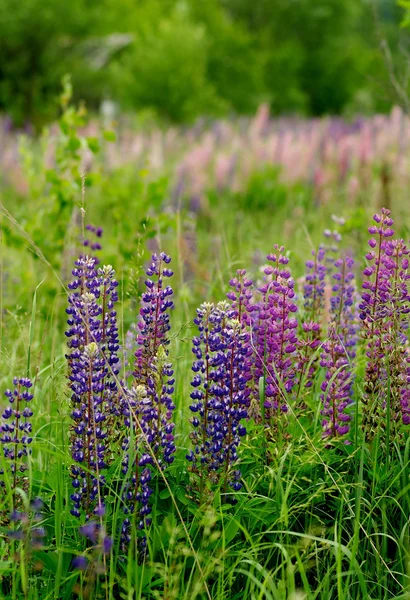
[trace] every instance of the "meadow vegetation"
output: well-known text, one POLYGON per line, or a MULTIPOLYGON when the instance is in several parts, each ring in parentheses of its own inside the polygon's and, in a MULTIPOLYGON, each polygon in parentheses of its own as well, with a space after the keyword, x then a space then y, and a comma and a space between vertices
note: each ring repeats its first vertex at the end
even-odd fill
POLYGON ((122 598, 315 600, 404 599, 410 596, 409 472, 410 362, 408 331, 410 308, 406 155, 410 126, 402 111, 349 123, 339 120, 272 119, 264 106, 254 118, 199 122, 191 127, 148 130, 132 134, 119 123, 88 122, 84 108, 71 104, 71 84, 66 79, 59 122, 37 139, 3 132, 0 226, 0 346, 2 405, 0 468, 0 597, 16 599, 122 598))

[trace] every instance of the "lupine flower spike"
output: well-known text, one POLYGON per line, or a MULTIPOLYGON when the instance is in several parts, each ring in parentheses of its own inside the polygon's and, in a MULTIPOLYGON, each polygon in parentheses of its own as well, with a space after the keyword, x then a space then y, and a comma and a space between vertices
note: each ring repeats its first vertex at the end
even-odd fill
MULTIPOLYGON (((408 256, 409 252, 403 240, 390 240, 394 234, 393 225, 389 210, 383 208, 381 213, 374 216, 375 224, 368 229, 372 236, 369 241, 370 250, 366 255, 369 265, 362 271, 366 279, 363 285, 362 301, 359 307, 367 345, 366 354, 367 360, 363 401, 363 415, 362 424, 367 440, 373 440, 379 426, 392 440, 398 439, 401 421, 406 424, 409 420, 407 375, 408 371, 408 358, 404 344, 407 325, 406 320, 410 309, 408 280, 410 276, 408 256)), ((384 443, 389 444, 390 440, 385 439, 384 443)))
POLYGON ((321 388, 322 415, 323 437, 328 438, 344 438, 344 443, 350 443, 345 436, 349 432, 351 416, 348 410, 353 401, 353 385, 352 362, 356 355, 358 324, 354 306, 355 292, 353 267, 354 263, 353 259, 349 257, 335 260, 334 284, 332 290, 329 331, 327 340, 323 343, 320 362, 321 366, 325 368, 325 379, 322 383, 321 388))
POLYGON ((114 305, 117 300, 116 283, 112 267, 96 268, 97 259, 93 257, 83 256, 76 261, 73 273, 74 279, 68 286, 72 293, 69 297, 68 320, 69 329, 66 333, 70 352, 67 356, 71 391, 72 411, 71 415, 74 422, 71 430, 72 456, 75 463, 72 468, 74 493, 70 496, 74 505, 70 512, 78 518, 83 510, 87 518, 99 511, 103 505, 104 470, 109 462, 109 427, 119 412, 116 378, 118 371, 118 333, 114 305))
MULTIPOLYGON (((20 501, 20 497, 15 492, 16 488, 20 487, 27 490, 27 485, 26 472, 28 468, 28 455, 31 453, 32 431, 31 417, 34 415, 30 404, 33 398, 33 394, 31 393, 32 383, 29 378, 13 378, 14 390, 6 389, 5 395, 9 403, 4 410, 2 414, 2 421, 0 425, 0 440, 2 444, 5 461, 8 466, 8 478, 13 496, 13 510, 15 510, 20 501)), ((5 474, 2 470, 0 485, 5 488, 5 474)))
POLYGON ((237 449, 241 438, 247 431, 241 424, 241 420, 246 418, 250 392, 248 383, 251 378, 251 348, 249 342, 249 333, 244 330, 236 316, 238 308, 232 309, 228 302, 221 302, 216 305, 205 303, 197 310, 197 317, 194 322, 198 326, 199 336, 193 339, 193 352, 196 358, 192 367, 194 375, 191 385, 194 389, 191 395, 193 402, 189 408, 194 414, 191 422, 194 428, 191 437, 194 447, 187 456, 191 464, 191 470, 199 479, 199 502, 203 502, 205 490, 217 484, 229 485, 235 492, 241 488, 240 478, 242 473, 234 466, 238 459, 237 449))
POLYGON ((295 362, 297 343, 297 319, 293 316, 297 311, 295 300, 294 281, 287 266, 289 261, 288 257, 284 254, 284 248, 275 245, 275 252, 266 256, 272 264, 265 267, 266 282, 258 289, 262 298, 254 310, 253 329, 255 333, 256 349, 255 372, 257 382, 262 378, 264 382, 265 398, 263 409, 265 413, 266 423, 269 437, 275 438, 282 421, 282 416, 288 412, 288 403, 286 399, 291 392, 296 382, 295 362))
MULTIPOLYGON (((152 471, 155 467, 163 469, 174 460, 175 451, 173 413, 175 407, 172 400, 174 382, 172 365, 169 361, 167 348, 169 341, 167 334, 170 329, 169 312, 173 307, 172 294, 172 287, 164 285, 164 278, 172 277, 173 273, 168 266, 172 259, 164 253, 153 255, 151 265, 146 271, 148 278, 145 282, 147 290, 143 295, 138 326, 137 344, 138 348, 135 354, 134 378, 133 387, 126 393, 123 403, 123 414, 128 432, 123 442, 123 472, 131 479, 127 483, 124 495, 124 510, 126 517, 123 522, 122 531, 122 540, 124 548, 129 544, 132 519, 136 520, 138 530, 142 531, 149 527, 151 509, 149 501, 152 491, 150 487, 152 471), (131 446, 131 439, 136 440, 131 446)), ((138 542, 141 558, 146 554, 146 534, 139 536, 138 542)))

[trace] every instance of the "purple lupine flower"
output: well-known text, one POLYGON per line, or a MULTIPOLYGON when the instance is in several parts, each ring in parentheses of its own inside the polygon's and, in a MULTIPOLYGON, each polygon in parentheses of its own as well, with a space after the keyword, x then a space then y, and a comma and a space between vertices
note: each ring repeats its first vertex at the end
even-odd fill
POLYGON ((252 311, 251 302, 253 294, 253 283, 246 275, 246 269, 238 269, 236 277, 230 280, 229 284, 233 289, 227 293, 227 298, 231 300, 235 318, 237 318, 239 322, 249 326, 251 322, 250 312, 252 311))
POLYGON ((169 312, 174 306, 171 298, 173 291, 170 286, 164 286, 164 278, 169 278, 174 274, 168 266, 172 259, 163 252, 159 256, 154 253, 150 267, 146 271, 148 278, 145 282, 147 290, 142 296, 143 304, 140 310, 139 333, 137 337, 138 348, 135 354, 136 358, 134 376, 136 385, 144 386, 151 403, 153 413, 152 426, 152 432, 151 451, 155 453, 157 464, 161 467, 172 462, 175 449, 174 442, 172 416, 175 407, 172 400, 172 395, 174 391, 174 382, 172 365, 167 359, 168 353, 167 348, 169 341, 167 334, 170 329, 169 312))
POLYGON ((386 249, 387 259, 393 269, 390 314, 390 330, 387 337, 386 354, 388 361, 388 372, 390 380, 390 404, 393 415, 393 420, 396 432, 400 429, 399 414, 401 415, 401 422, 405 425, 410 424, 410 408, 409 404, 410 394, 410 358, 408 348, 408 332, 410 308, 410 279, 409 258, 410 250, 402 239, 387 240, 386 249))
POLYGON ((158 465, 162 467, 172 462, 175 449, 173 433, 174 426, 172 418, 175 407, 172 400, 172 395, 174 391, 174 382, 172 364, 167 360, 168 354, 167 348, 169 341, 167 334, 170 329, 169 312, 174 306, 171 298, 173 291, 170 286, 164 286, 164 278, 170 278, 173 274, 172 270, 168 268, 171 258, 162 252, 159 256, 154 253, 150 267, 146 271, 148 278, 145 282, 147 290, 142 296, 143 305, 140 310, 139 332, 137 338, 138 349, 135 354, 136 358, 134 376, 134 384, 144 386, 151 403, 153 414, 151 451, 155 453, 158 465))
POLYGON ((126 428, 133 429, 133 436, 125 437, 122 444, 123 453, 122 472, 126 479, 123 496, 123 509, 125 517, 122 523, 121 534, 122 545, 125 550, 131 542, 132 524, 134 520, 137 528, 137 545, 141 558, 145 558, 146 546, 145 530, 151 525, 151 513, 150 498, 153 492, 150 483, 152 479, 151 467, 155 464, 150 453, 143 451, 155 440, 152 425, 155 415, 151 400, 148 396, 146 388, 140 384, 127 391, 127 398, 124 404, 124 416, 126 428), (130 445, 133 438, 133 446, 130 445))
POLYGON ((295 362, 297 345, 296 331, 298 326, 297 319, 293 316, 297 311, 297 306, 294 301, 295 296, 294 281, 287 267, 289 260, 284 253, 284 248, 275 245, 275 253, 267 255, 267 259, 274 264, 266 266, 264 270, 267 280, 259 289, 262 298, 254 308, 253 323, 252 328, 255 334, 256 357, 255 362, 255 379, 257 383, 262 377, 265 383, 265 398, 264 407, 267 425, 271 430, 271 434, 275 435, 280 415, 289 411, 286 397, 292 390, 296 382, 295 362))
POLYGON ((137 384, 146 385, 146 380, 151 370, 151 360, 156 356, 159 346, 168 344, 167 333, 170 329, 169 318, 169 310, 173 308, 173 302, 171 298, 173 291, 170 286, 164 286, 164 278, 172 277, 173 273, 167 266, 172 259, 164 253, 152 255, 152 263, 145 273, 149 276, 145 283, 147 290, 142 296, 143 304, 140 310, 140 319, 138 324, 139 332, 137 337, 138 349, 135 355, 136 359, 134 376, 137 384))
MULTIPOLYGON (((2 414, 2 420, 0 426, 0 441, 3 447, 3 453, 9 468, 11 478, 13 495, 13 508, 15 508, 19 495, 15 493, 16 487, 21 487, 26 488, 25 472, 28 468, 27 460, 28 456, 31 452, 30 446, 32 441, 32 425, 30 420, 33 414, 30 404, 33 398, 33 395, 30 390, 33 384, 29 378, 13 378, 14 390, 7 389, 4 394, 8 400, 9 404, 4 410, 2 414)), ((4 481, 0 481, 0 485, 4 487, 4 481)), ((4 476, 4 470, 0 474, 4 476)))
POLYGON ((380 214, 376 214, 373 218, 376 224, 369 228, 369 232, 372 236, 369 241, 370 250, 366 255, 369 265, 362 271, 366 279, 363 285, 362 301, 359 306, 367 347, 366 352, 367 362, 363 398, 363 415, 362 426, 368 440, 373 439, 377 426, 386 419, 389 409, 390 427, 393 438, 398 433, 401 418, 407 423, 406 373, 407 363, 404 343, 406 327, 406 319, 410 309, 409 302, 410 298, 408 286, 409 272, 408 250, 403 240, 390 240, 394 234, 393 223, 389 210, 383 208, 380 214))
POLYGON ((323 407, 321 412, 323 416, 322 425, 324 429, 323 436, 327 438, 341 437, 347 434, 350 428, 351 415, 345 410, 353 403, 353 372, 351 361, 356 357, 356 350, 358 326, 355 310, 355 295, 354 274, 352 270, 354 263, 353 259, 349 257, 336 259, 334 264, 336 271, 333 276, 334 282, 332 289, 330 315, 331 321, 329 326, 328 339, 323 343, 320 362, 321 366, 325 368, 325 379, 321 385, 321 400, 323 407))
MULTIPOLYGON (((333 273, 334 263, 339 253, 342 236, 338 230, 325 229, 323 233, 326 242, 322 246, 325 252, 325 261, 327 265, 327 273, 333 273)), ((337 225, 342 226, 345 224, 345 220, 332 214, 332 220, 336 222, 337 225)))
MULTIPOLYGON (((171 298, 173 291, 170 286, 164 286, 164 278, 172 277, 173 273, 168 266, 172 259, 164 253, 152 255, 152 263, 146 272, 149 278, 145 281, 147 290, 142 296, 143 303, 140 312, 137 340, 138 349, 135 353, 134 378, 133 387, 125 393, 123 400, 123 413, 126 427, 134 430, 134 443, 131 448, 131 432, 123 439, 123 474, 127 473, 130 478, 126 485, 124 495, 124 510, 126 517, 122 526, 122 539, 124 548, 130 543, 131 520, 138 512, 139 518, 137 524, 138 530, 143 531, 150 525, 151 520, 149 516, 151 509, 149 501, 152 493, 150 486, 153 467, 163 469, 174 460, 175 451, 173 413, 175 406, 172 399, 174 388, 174 381, 172 365, 168 359, 167 346, 169 342, 167 334, 170 329, 169 310, 174 307, 171 298)), ((141 535, 137 541, 141 558, 144 558, 147 548, 145 535, 141 535)))
POLYGON ((249 334, 235 317, 237 311, 225 301, 217 304, 204 303, 199 307, 194 323, 198 326, 199 336, 193 339, 193 352, 196 358, 192 367, 194 375, 191 385, 194 389, 191 394, 192 403, 190 409, 194 414, 191 422, 194 429, 191 435, 194 447, 187 456, 191 464, 191 471, 197 474, 200 480, 199 489, 199 499, 201 503, 207 481, 212 484, 220 482, 236 491, 241 488, 240 470, 232 468, 238 460, 237 449, 241 438, 247 431, 241 424, 241 420, 246 418, 250 392, 248 383, 252 376, 250 367, 252 351, 249 342, 249 334))
POLYGON ((107 466, 109 447, 109 427, 120 414, 116 380, 118 372, 118 333, 114 305, 117 300, 117 284, 112 266, 105 266, 97 271, 97 261, 94 257, 82 256, 76 261, 73 273, 74 279, 68 286, 72 293, 69 297, 69 307, 66 311, 69 316, 67 336, 70 352, 67 356, 70 380, 73 424, 71 430, 72 456, 75 463, 71 469, 74 491, 71 497, 74 505, 71 511, 74 516, 80 516, 82 509, 85 513, 88 519, 103 502, 102 489, 105 483, 103 471, 107 466))
POLYGON ((74 569, 81 571, 86 571, 89 564, 89 563, 88 559, 84 556, 81 555, 74 557, 71 564, 74 569))
MULTIPOLYGON (((120 349, 117 320, 117 314, 115 308, 115 303, 118 302, 118 291, 117 293, 118 282, 115 278, 115 272, 111 265, 105 265, 97 271, 100 284, 101 322, 101 337, 100 348, 105 361, 104 369, 105 377, 103 381, 104 389, 105 410, 108 417, 107 427, 112 431, 118 430, 119 421, 121 414, 121 408, 118 391, 117 379, 120 369, 120 362, 118 354, 120 349)), ((111 436, 113 442, 117 436, 111 436)))

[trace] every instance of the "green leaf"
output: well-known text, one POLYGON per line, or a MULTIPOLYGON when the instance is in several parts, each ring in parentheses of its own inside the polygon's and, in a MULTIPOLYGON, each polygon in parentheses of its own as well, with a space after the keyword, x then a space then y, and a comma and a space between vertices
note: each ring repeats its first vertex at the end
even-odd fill
POLYGON ((160 499, 166 499, 170 497, 170 492, 167 488, 163 490, 162 490, 159 495, 160 499))
POLYGON ((116 140, 116 133, 112 130, 106 130, 103 132, 103 136, 106 141, 111 142, 115 142, 116 140))
POLYGON ((85 138, 87 139, 87 143, 89 148, 94 154, 99 152, 100 148, 100 146, 98 138, 90 136, 90 137, 85 138))

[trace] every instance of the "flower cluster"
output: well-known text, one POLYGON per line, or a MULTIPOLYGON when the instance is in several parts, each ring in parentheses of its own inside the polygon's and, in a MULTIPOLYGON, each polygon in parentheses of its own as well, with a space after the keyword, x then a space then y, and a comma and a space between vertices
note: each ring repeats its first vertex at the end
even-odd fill
POLYGON ((25 473, 28 468, 27 462, 32 440, 32 427, 31 418, 33 414, 30 404, 33 398, 33 394, 31 393, 32 383, 29 378, 13 378, 14 390, 6 389, 5 394, 9 404, 5 408, 2 414, 2 421, 0 425, 0 438, 3 448, 3 452, 6 462, 9 466, 9 471, 8 475, 1 470, 2 479, 1 484, 4 488, 5 483, 4 478, 12 476, 10 481, 13 494, 13 507, 15 508, 18 498, 15 492, 16 487, 26 487, 25 473))
MULTIPOLYGON (((142 531, 149 526, 151 508, 149 502, 152 491, 150 487, 152 476, 152 468, 163 469, 174 460, 175 451, 173 413, 175 406, 172 399, 174 388, 173 368, 168 358, 167 346, 169 342, 167 334, 170 329, 169 311, 173 308, 172 287, 164 285, 164 278, 172 277, 173 273, 168 266, 172 259, 164 253, 153 255, 151 265, 147 270, 146 291, 142 296, 137 338, 137 349, 135 353, 134 377, 133 386, 124 394, 122 411, 127 432, 123 441, 123 474, 129 474, 124 493, 124 512, 126 516, 122 526, 122 539, 124 547, 129 544, 132 519, 137 519, 137 528, 142 531)), ((146 551, 146 539, 144 534, 138 540, 140 552, 143 556, 146 551)))
POLYGON ((246 418, 250 392, 248 383, 251 378, 250 362, 252 353, 249 341, 249 335, 242 327, 240 322, 236 317, 237 309, 233 309, 227 301, 216 304, 203 303, 197 311, 197 316, 194 322, 198 327, 199 335, 193 339, 193 351, 195 358, 192 368, 194 375, 191 385, 194 389, 191 394, 192 403, 190 409, 194 415, 192 419, 193 431, 191 435, 194 447, 187 456, 191 464, 191 470, 199 476, 200 500, 202 502, 206 484, 219 482, 238 491, 241 487, 240 478, 241 474, 238 469, 233 468, 238 459, 237 449, 241 438, 247 431, 240 421, 246 418))
MULTIPOLYGON (((91 545, 91 551, 94 559, 99 559, 110 554, 112 546, 112 539, 107 535, 103 526, 98 522, 90 520, 80 527, 79 532, 91 545)), ((74 568, 85 572, 89 566, 94 563, 87 556, 79 555, 74 558, 72 562, 74 568)))
MULTIPOLYGON (((152 456, 149 452, 144 451, 154 440, 152 429, 152 422, 155 416, 151 401, 144 386, 138 385, 127 391, 123 411, 125 425, 129 432, 122 442, 123 457, 122 464, 122 472, 125 477, 125 482, 123 496, 123 509, 125 516, 122 523, 121 532, 121 538, 123 549, 127 548, 131 541, 132 524, 135 523, 138 531, 146 530, 151 523, 151 514, 150 498, 153 492, 150 483, 152 479, 152 473, 150 468, 154 463, 152 456)), ((144 556, 146 550, 146 535, 141 535, 138 540, 139 549, 144 556)))
POLYGON ((229 283, 232 290, 228 292, 227 297, 232 303, 232 309, 234 312, 235 318, 244 325, 250 325, 251 323, 252 302, 253 292, 253 282, 246 275, 246 269, 239 269, 235 278, 231 279, 229 283))
POLYGON ((280 415, 288 411, 288 405, 287 398, 296 384, 295 360, 297 344, 296 330, 298 325, 297 320, 293 315, 298 311, 295 301, 294 281, 287 266, 289 261, 288 257, 284 254, 284 248, 274 245, 275 252, 266 257, 273 264, 265 267, 266 282, 258 289, 262 299, 254 305, 252 327, 255 339, 256 356, 254 373, 256 382, 263 378, 265 395, 264 404, 266 423, 270 428, 273 435, 276 435, 280 415))
POLYGON ((137 384, 147 385, 147 380, 150 376, 152 369, 152 361, 155 357, 160 346, 169 344, 166 335, 170 329, 169 318, 169 310, 173 308, 173 302, 171 298, 173 291, 171 287, 164 285, 164 279, 172 276, 174 272, 166 266, 171 262, 171 258, 164 253, 152 255, 152 263, 145 273, 149 276, 145 283, 147 289, 142 296, 143 305, 140 310, 140 319, 138 323, 138 331, 137 340, 138 348, 135 354, 136 359, 135 364, 134 376, 137 384))
POLYGON ((375 224, 368 229, 372 236, 369 241, 370 250, 366 255, 369 265, 362 271, 366 279, 363 284, 362 300, 359 306, 365 339, 367 343, 366 354, 367 360, 363 401, 363 416, 362 425, 368 440, 373 439, 378 425, 385 429, 390 423, 390 433, 394 436, 399 432, 401 419, 406 425, 410 420, 408 416, 408 358, 404 343, 406 338, 407 316, 410 310, 408 250, 403 240, 391 240, 394 234, 393 223, 389 210, 383 208, 381 213, 374 215, 375 224))
POLYGON ((325 379, 321 385, 321 399, 323 407, 321 412, 323 416, 322 425, 324 429, 324 438, 345 436, 350 428, 349 423, 352 417, 345 410, 353 403, 353 375, 352 362, 356 355, 356 350, 358 323, 354 305, 355 290, 353 269, 354 261, 349 257, 336 259, 334 266, 336 271, 333 275, 334 282, 332 289, 329 331, 327 340, 323 343, 320 364, 325 370, 325 379))
POLYGON ((74 278, 68 287, 72 292, 69 297, 69 306, 67 310, 69 327, 67 331, 69 353, 67 357, 69 368, 73 424, 71 429, 72 457, 75 463, 72 468, 74 493, 70 496, 74 505, 71 511, 73 515, 79 517, 83 509, 88 518, 103 505, 103 488, 105 481, 102 471, 107 467, 109 443, 108 427, 112 422, 113 416, 119 416, 117 385, 119 340, 114 305, 118 299, 116 289, 118 284, 114 277, 114 271, 110 265, 97 270, 97 261, 95 257, 81 256, 76 262, 72 273, 74 278))

